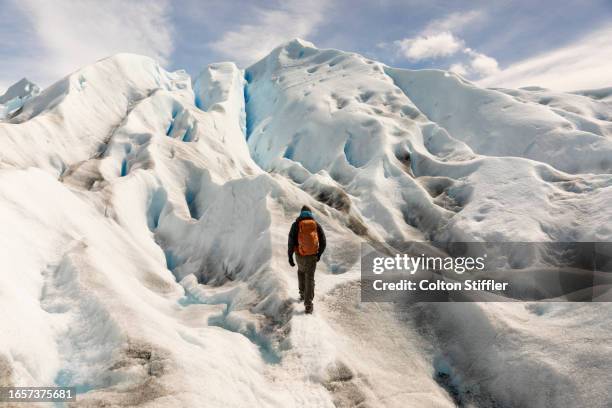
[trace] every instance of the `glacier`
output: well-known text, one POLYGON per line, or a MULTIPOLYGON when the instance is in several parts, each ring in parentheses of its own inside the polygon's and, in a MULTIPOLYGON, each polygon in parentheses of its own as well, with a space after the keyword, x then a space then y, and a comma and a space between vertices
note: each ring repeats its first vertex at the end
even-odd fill
POLYGON ((0 386, 77 386, 77 406, 386 407, 520 406, 525 407, 608 407, 612 402, 610 327, 612 308, 606 303, 424 303, 413 305, 359 302, 359 262, 361 242, 446 241, 612 241, 612 94, 607 90, 560 93, 539 88, 485 89, 446 71, 396 69, 354 53, 319 48, 296 38, 242 71, 232 62, 212 63, 193 79, 184 71, 168 72, 151 58, 121 53, 80 69, 40 92, 33 84, 22 83, 2 101, 11 111, 0 117, 0 240, 0 308, 4 331, 0 338, 0 386), (297 280, 286 259, 286 237, 293 218, 305 203, 313 208, 328 237, 328 248, 317 268, 315 314, 307 317, 296 304, 297 280))

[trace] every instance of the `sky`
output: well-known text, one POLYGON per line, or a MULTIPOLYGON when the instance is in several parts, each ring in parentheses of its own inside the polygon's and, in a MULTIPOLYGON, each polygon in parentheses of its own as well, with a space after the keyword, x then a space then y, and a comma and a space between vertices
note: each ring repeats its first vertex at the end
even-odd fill
POLYGON ((245 68, 269 53, 274 47, 296 37, 310 41, 320 48, 332 48, 356 52, 394 67, 415 69, 432 68, 451 70, 480 85, 490 87, 538 86, 563 91, 608 87, 612 86, 612 0, 502 0, 490 1, 468 0, 258 0, 241 1, 221 0, 0 0, 0 92, 24 76, 44 88, 80 67, 119 52, 129 52, 152 56, 168 70, 184 69, 195 76, 209 63, 230 60, 245 68))

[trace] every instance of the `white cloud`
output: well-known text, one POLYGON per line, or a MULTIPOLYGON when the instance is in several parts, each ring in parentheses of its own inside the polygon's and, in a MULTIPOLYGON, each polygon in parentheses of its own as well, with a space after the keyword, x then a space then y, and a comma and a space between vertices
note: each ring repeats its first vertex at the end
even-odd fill
POLYGON ((488 76, 497 74, 499 71, 499 66, 497 60, 482 53, 477 52, 470 48, 465 48, 461 51, 464 56, 468 58, 467 61, 453 63, 448 69, 449 71, 465 77, 471 77, 482 78, 488 76))
POLYGON ((479 85, 506 87, 514 88, 533 85, 564 91, 612 86, 612 36, 612 25, 608 25, 595 31, 584 37, 566 46, 515 63, 495 74, 478 81, 479 85))
POLYGON ((456 64, 452 64, 449 68, 449 71, 462 76, 466 76, 468 73, 468 69, 464 64, 458 63, 454 63, 456 64))
POLYGON ((463 63, 458 61, 451 65, 450 70, 463 76, 469 75, 479 77, 498 73, 498 62, 493 58, 464 46, 464 41, 456 35, 456 32, 464 31, 485 17, 484 11, 473 10, 468 12, 452 13, 443 18, 430 21, 417 37, 406 38, 394 42, 397 54, 409 60, 416 61, 454 56, 459 53, 462 59, 469 58, 468 62, 463 63))
POLYGON ((44 82, 53 81, 82 66, 118 52, 131 52, 151 56, 165 65, 173 49, 172 30, 168 16, 170 4, 167 0, 135 1, 107 0, 103 1, 89 0, 78 1, 64 0, 20 0, 14 4, 22 12, 31 25, 36 37, 35 47, 42 52, 37 57, 21 56, 22 63, 38 64, 39 72, 44 82))
POLYGON ((499 68, 497 60, 484 54, 474 51, 468 48, 463 51, 472 58, 470 62, 470 71, 480 76, 481 77, 493 75, 499 72, 499 68))
POLYGON ((481 20, 485 17, 485 13, 479 9, 466 12, 460 12, 452 13, 441 19, 437 19, 433 20, 427 25, 423 31, 423 34, 429 34, 443 32, 452 32, 456 33, 459 32, 481 20))
POLYGON ((441 33, 421 36, 414 38, 408 38, 394 42, 399 50, 400 54, 409 59, 415 61, 451 56, 462 48, 462 41, 458 39, 450 32, 443 32, 441 33))
POLYGON ((284 42, 296 37, 308 37, 323 20, 327 6, 331 2, 323 0, 318 0, 306 2, 294 0, 281 3, 275 8, 256 8, 253 13, 253 23, 245 24, 234 30, 225 32, 220 39, 210 44, 211 48, 224 56, 233 60, 242 65, 247 65, 254 62, 268 54, 273 48, 284 42))

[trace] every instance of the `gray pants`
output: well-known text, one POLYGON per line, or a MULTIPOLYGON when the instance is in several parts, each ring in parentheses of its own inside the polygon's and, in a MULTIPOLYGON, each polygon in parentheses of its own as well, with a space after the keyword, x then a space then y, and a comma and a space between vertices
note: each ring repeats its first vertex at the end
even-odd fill
POLYGON ((313 255, 301 256, 296 253, 296 257, 298 268, 298 282, 300 295, 304 297, 304 303, 306 306, 311 305, 314 297, 315 282, 314 278, 317 261, 317 256, 313 255))

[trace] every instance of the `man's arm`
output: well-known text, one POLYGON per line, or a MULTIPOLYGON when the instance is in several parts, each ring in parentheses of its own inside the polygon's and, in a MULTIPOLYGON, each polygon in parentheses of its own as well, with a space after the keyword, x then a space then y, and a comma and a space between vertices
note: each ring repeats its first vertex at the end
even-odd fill
POLYGON ((297 232, 298 234, 297 222, 294 222, 291 227, 290 230, 288 238, 288 258, 292 258, 294 251, 294 250, 297 245, 297 232))
POLYGON ((318 257, 319 259, 325 250, 326 246, 326 239, 324 231, 320 225, 321 224, 317 223, 317 230, 319 245, 318 253, 318 257))

